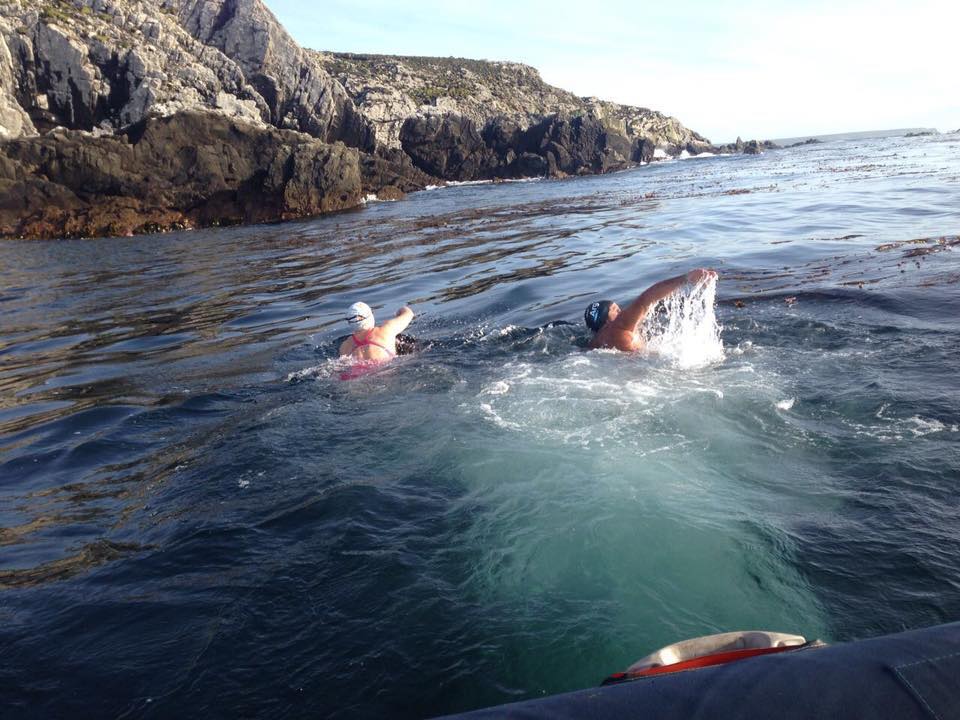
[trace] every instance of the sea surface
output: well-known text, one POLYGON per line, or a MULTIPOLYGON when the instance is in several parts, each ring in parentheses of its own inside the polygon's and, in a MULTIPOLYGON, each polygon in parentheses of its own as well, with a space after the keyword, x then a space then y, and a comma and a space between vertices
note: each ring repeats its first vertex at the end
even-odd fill
POLYGON ((836 642, 960 620, 960 135, 824 143, 752 156, 711 157, 655 164, 612 175, 564 180, 446 187, 311 221, 132 238, 0 243, 0 705, 4 718, 420 718, 593 686, 661 645, 706 633, 763 628, 836 642), (651 317, 651 353, 584 351, 583 309, 594 298, 627 302, 652 283, 702 265, 719 270, 717 286, 690 290, 651 317), (423 348, 357 380, 343 381, 335 347, 349 303, 365 300, 384 318, 408 302, 418 314, 410 329, 423 348))

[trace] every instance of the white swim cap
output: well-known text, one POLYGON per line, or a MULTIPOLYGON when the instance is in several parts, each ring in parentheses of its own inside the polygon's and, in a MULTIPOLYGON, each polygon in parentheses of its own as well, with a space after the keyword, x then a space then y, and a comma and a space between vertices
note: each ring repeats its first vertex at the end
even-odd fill
POLYGON ((370 307, 366 303, 358 302, 351 305, 347 314, 347 321, 362 330, 367 330, 372 329, 375 325, 374 316, 370 307))

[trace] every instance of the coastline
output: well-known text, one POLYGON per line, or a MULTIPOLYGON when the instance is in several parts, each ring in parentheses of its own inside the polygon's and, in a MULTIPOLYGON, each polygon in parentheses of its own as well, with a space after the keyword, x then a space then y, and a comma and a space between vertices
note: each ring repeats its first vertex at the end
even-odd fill
POLYGON ((609 173, 666 158, 725 152, 759 152, 768 145, 754 141, 718 147, 663 113, 573 95, 544 83, 534 67, 474 60, 318 53, 300 47, 260 0, 237 4, 221 0, 186 0, 155 5, 139 0, 1 0, 0 21, 0 238, 56 238, 130 235, 171 230, 305 218, 363 205, 367 197, 393 201, 413 192, 450 183, 523 180, 609 173), (455 69, 459 80, 441 83, 455 69))

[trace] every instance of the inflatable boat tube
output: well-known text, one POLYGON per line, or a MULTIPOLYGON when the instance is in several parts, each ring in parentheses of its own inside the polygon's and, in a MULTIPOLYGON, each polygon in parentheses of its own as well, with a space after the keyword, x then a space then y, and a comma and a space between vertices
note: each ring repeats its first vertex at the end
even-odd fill
MULTIPOLYGON (((458 720, 623 720, 638 718, 645 720, 805 720, 827 718, 850 720, 960 720, 960 622, 891 635, 810 649, 780 652, 685 672, 643 676, 630 681, 449 716, 458 720)), ((532 695, 541 692, 537 686, 527 686, 524 691, 532 695)))

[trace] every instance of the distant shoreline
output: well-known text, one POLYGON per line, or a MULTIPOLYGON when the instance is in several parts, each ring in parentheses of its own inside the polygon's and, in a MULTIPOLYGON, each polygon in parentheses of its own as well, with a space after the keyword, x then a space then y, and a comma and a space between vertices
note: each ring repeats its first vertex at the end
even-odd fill
POLYGON ((911 133, 918 134, 940 134, 936 128, 901 128, 895 129, 826 134, 814 134, 785 138, 776 138, 771 141, 783 146, 799 143, 812 139, 821 142, 826 142, 859 139, 883 138, 904 136, 911 133))

